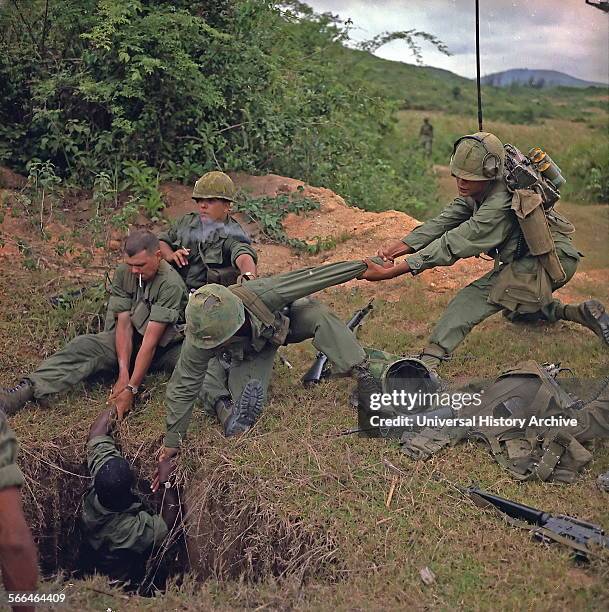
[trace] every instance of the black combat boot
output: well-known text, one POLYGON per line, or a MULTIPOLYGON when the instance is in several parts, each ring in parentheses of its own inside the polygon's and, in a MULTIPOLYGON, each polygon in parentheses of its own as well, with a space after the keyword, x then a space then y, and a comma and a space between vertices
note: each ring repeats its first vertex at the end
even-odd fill
POLYGON ((215 405, 218 417, 223 425, 225 436, 230 437, 248 431, 255 423, 259 417, 262 411, 264 395, 263 389, 261 384, 257 379, 252 379, 246 384, 240 397, 236 405, 230 398, 223 398, 217 401, 215 405))
POLYGON ((603 341, 605 345, 609 346, 609 316, 606 311, 604 306, 599 300, 590 300, 578 305, 564 305, 562 308, 562 313, 558 313, 560 319, 576 322, 590 329, 603 341))
POLYGON ((351 374, 357 382, 357 394, 359 406, 368 411, 370 410, 370 399, 372 394, 381 392, 382 391, 380 382, 376 379, 370 371, 367 361, 352 367, 351 374))
POLYGON ((24 379, 15 386, 11 388, 0 388, 0 400, 5 406, 6 415, 13 415, 21 409, 26 403, 34 398, 34 389, 33 385, 29 379, 24 379))

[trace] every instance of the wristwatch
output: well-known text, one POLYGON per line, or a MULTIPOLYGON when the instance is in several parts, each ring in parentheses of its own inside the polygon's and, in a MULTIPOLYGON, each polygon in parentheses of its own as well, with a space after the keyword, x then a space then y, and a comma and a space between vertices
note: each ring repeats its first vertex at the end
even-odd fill
POLYGON ((132 384, 127 384, 126 387, 132 394, 133 396, 137 395, 139 388, 138 386, 130 385, 132 384))
POLYGON ((251 272, 244 272, 240 275, 244 278, 248 280, 250 280, 255 279, 255 275, 251 272))

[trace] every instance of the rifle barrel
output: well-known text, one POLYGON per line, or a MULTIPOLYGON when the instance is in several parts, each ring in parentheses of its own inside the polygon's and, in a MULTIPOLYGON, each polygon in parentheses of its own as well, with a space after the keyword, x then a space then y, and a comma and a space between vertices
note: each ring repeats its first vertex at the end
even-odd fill
POLYGON ((489 493, 476 488, 468 488, 467 493, 478 497, 494 506, 507 515, 513 518, 523 520, 531 524, 539 526, 543 526, 547 514, 532 507, 509 500, 489 493))

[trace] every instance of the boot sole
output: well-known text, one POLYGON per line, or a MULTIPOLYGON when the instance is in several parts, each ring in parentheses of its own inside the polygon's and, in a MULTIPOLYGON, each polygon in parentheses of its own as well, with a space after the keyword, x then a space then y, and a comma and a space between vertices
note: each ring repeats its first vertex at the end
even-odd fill
POLYGON ((236 407, 236 415, 232 418, 230 423, 226 430, 227 437, 245 432, 253 426, 260 416, 262 411, 263 406, 264 394, 262 386, 258 380, 252 379, 246 384, 243 390, 236 407))
POLYGON ((609 316, 606 311, 604 305, 600 302, 596 300, 589 300, 584 303, 583 308, 585 313, 595 322, 598 327, 598 331, 597 334, 606 345, 609 346, 609 316))

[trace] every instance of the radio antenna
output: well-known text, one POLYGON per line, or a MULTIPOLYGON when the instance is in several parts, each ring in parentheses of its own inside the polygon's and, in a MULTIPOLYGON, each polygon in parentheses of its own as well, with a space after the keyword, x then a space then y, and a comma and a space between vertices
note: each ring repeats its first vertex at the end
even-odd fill
POLYGON ((479 0, 475 0, 476 18, 476 58, 477 76, 476 80, 477 84, 477 95, 478 117, 478 131, 483 132, 482 100, 481 95, 480 59, 480 46, 479 23, 479 0))

